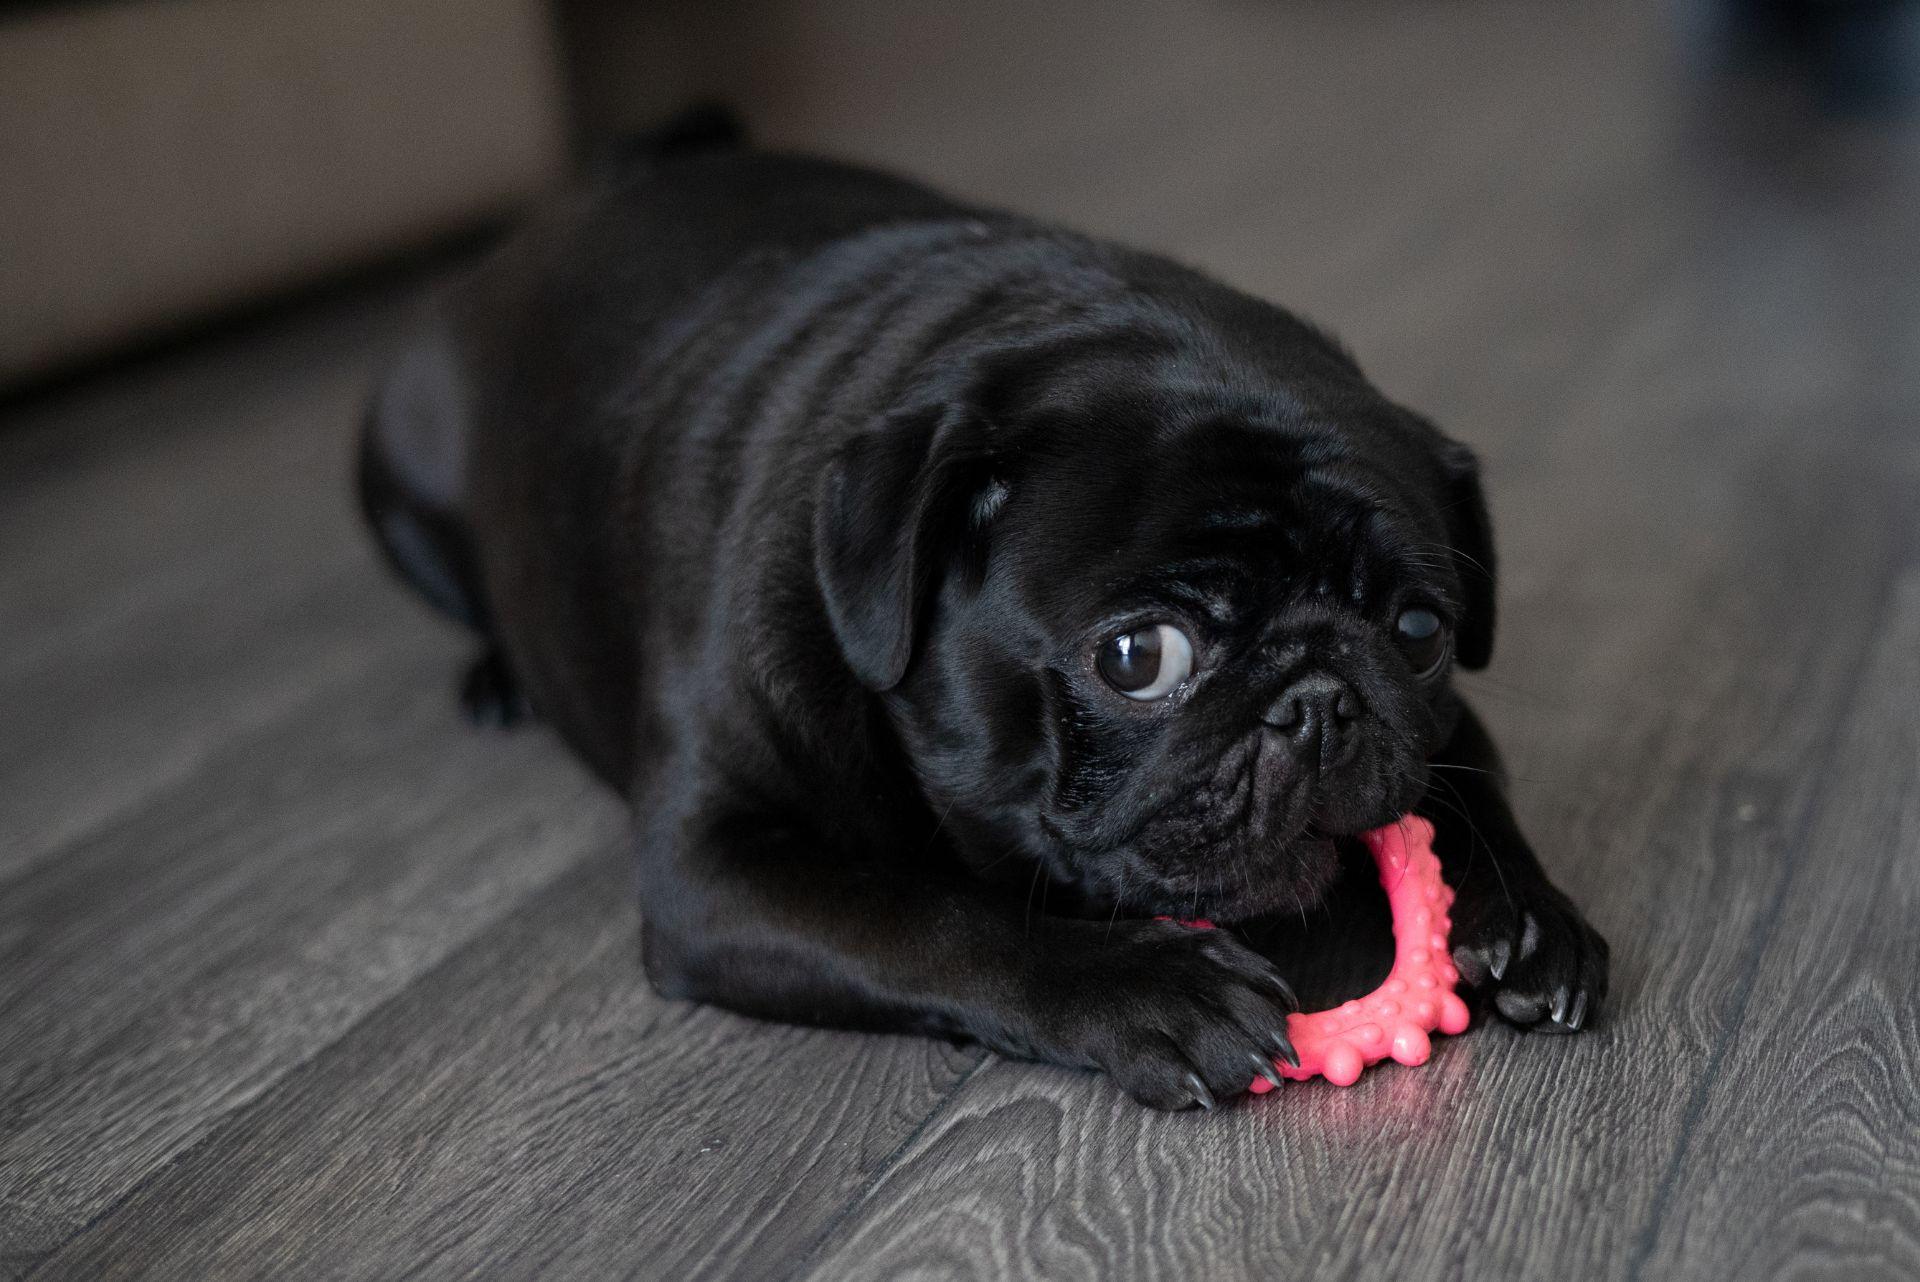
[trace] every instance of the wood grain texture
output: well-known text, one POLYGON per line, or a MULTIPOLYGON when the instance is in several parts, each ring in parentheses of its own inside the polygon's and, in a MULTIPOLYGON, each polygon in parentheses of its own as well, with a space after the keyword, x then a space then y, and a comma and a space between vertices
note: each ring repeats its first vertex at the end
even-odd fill
MULTIPOLYGON (((0 696, 9 729, 0 742, 0 773, 9 794, 0 812, 0 881, 195 771, 210 753, 276 717, 317 685, 338 679, 369 652, 367 602, 377 601, 369 551, 357 536, 347 489, 347 434, 373 363, 397 329, 402 309, 388 300, 336 305, 320 323, 269 326, 238 351, 229 343, 129 374, 17 415, 0 438, 0 696), (332 598, 343 589, 357 594, 353 608, 336 608, 332 598)), ((397 592, 384 616, 399 628, 379 642, 421 633, 397 592)))
MULTIPOLYGON (((463 645, 378 576, 341 483, 357 394, 404 309, 390 292, 275 325, 28 408, 0 441, 0 1275, 101 1276, 1181 1277, 1910 1277, 1920 1273, 1920 741, 1920 275, 1920 137, 1909 124, 1817 121, 1776 91, 1688 79, 1665 11, 1640 3, 1548 13, 1507 0, 1432 6, 1086 3, 949 11, 877 0, 761 0, 728 76, 774 137, 905 166, 961 191, 1165 249, 1331 324, 1383 386, 1482 449, 1502 538, 1504 623, 1494 671, 1464 682, 1509 751, 1520 811, 1550 867, 1615 944, 1615 999, 1596 1031, 1567 1041, 1479 1027, 1415 1072, 1386 1067, 1347 1092, 1312 1083, 1215 1116, 1147 1114, 1099 1080, 933 1043, 784 1029, 656 1001, 641 980, 617 812, 542 735, 477 736, 456 724, 448 691, 463 645)), ((1362 893, 1293 940, 1304 988, 1329 996, 1381 959, 1381 913, 1362 893)))
POLYGON ((0 1091, 8 1105, 0 1139, 0 1240, 9 1256, 31 1256, 53 1246, 195 1140, 216 1120, 333 1040, 504 910, 581 859, 618 845, 619 811, 541 743, 456 745, 445 686, 447 655, 400 663, 347 689, 323 689, 270 739, 243 740, 208 762, 184 785, 93 839, 71 848, 7 889, 0 933, 0 1091), (410 743, 410 762, 387 754, 410 743))
POLYGON ((383 578, 355 527, 347 485, 348 432, 373 356, 397 313, 391 299, 336 308, 303 323, 130 375, 66 404, 37 408, 3 444, 7 609, 0 613, 0 682, 8 718, 0 771, 0 1017, 0 1265, 36 1261, 255 1095, 565 868, 618 844, 620 810, 537 736, 503 740, 463 733, 452 700, 454 672, 468 650, 383 578))
POLYGON ((1897 586, 1828 762, 1821 798, 1773 917, 1754 940, 1741 1031, 1714 1048, 1712 1068, 1690 1102, 1690 1144, 1664 1175, 1658 1217, 1646 1225, 1634 1259, 1653 1275, 1688 1276, 1723 1270, 1731 1275, 1898 1279, 1920 1276, 1920 972, 1920 792, 1911 785, 1920 754, 1920 556, 1897 586))
POLYGON ((403 1261, 434 1276, 774 1277, 978 1063, 982 1054, 937 1042, 762 1026, 721 1012, 659 1001, 636 979, 636 917, 626 862, 616 854, 586 864, 286 1080, 48 1264, 48 1275, 78 1277, 377 1276, 403 1261))

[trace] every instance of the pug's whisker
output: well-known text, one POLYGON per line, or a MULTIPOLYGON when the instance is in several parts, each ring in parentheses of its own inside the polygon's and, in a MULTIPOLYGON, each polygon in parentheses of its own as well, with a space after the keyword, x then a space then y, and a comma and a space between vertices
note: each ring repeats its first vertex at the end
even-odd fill
POLYGON ((1119 907, 1127 901, 1127 866, 1123 863, 1119 868, 1119 886, 1114 892, 1114 911, 1106 916, 1106 938, 1114 938, 1114 923, 1119 920, 1119 907))
POLYGON ((997 867, 1020 852, 1014 848, 1009 848, 994 858, 979 865, 979 871, 983 873, 997 867))
POLYGON ((1506 773, 1501 771, 1450 763, 1441 763, 1429 762, 1428 767, 1435 770, 1450 770, 1474 773, 1493 778, 1503 783, 1524 783, 1532 786, 1549 787, 1557 787, 1566 786, 1566 781, 1506 773))
POLYGON ((939 835, 957 802, 957 797, 950 800, 942 812, 933 830, 930 834, 923 853, 932 850, 939 835))
POLYGON ((1438 550, 1471 566, 1490 579, 1494 577, 1492 572, 1486 565, 1476 558, 1465 552, 1445 544, 1422 544, 1423 548, 1438 550))
POLYGON ((1040 861, 1036 860, 1034 866, 1034 876, 1030 883, 1026 899, 1025 935, 1030 936, 1033 911, 1033 902, 1034 890, 1041 880, 1045 866, 1040 861))
POLYGON ((1482 848, 1486 849, 1491 864, 1500 883, 1502 894, 1510 908, 1517 908, 1499 859, 1493 857, 1493 852, 1470 813, 1471 807, 1457 786, 1443 776, 1437 776, 1435 781, 1445 784, 1458 802, 1458 806, 1448 805, 1466 822, 1473 840, 1470 848, 1468 871, 1472 869, 1474 859, 1482 848))

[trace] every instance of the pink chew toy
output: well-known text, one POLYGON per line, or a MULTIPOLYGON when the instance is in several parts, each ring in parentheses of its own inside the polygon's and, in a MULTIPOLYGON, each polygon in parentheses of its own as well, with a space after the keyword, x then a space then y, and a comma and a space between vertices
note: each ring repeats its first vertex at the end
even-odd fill
MULTIPOLYGON (((1288 1032, 1301 1062, 1298 1068, 1276 1061, 1278 1074, 1296 1081, 1320 1075, 1343 1088, 1357 1081, 1365 1067, 1389 1056, 1405 1066, 1425 1064, 1430 1054, 1429 1032, 1459 1033, 1469 1025, 1468 1009, 1453 989, 1459 978, 1448 951, 1449 909, 1455 895, 1442 879, 1438 858, 1432 853, 1433 828, 1426 820, 1410 814, 1399 821, 1366 833, 1364 839, 1376 862, 1389 903, 1395 939, 1395 959, 1387 980, 1374 992, 1329 1010, 1289 1015, 1288 1032)), ((1257 1095, 1273 1089, 1272 1082, 1258 1077, 1249 1088, 1257 1095)))

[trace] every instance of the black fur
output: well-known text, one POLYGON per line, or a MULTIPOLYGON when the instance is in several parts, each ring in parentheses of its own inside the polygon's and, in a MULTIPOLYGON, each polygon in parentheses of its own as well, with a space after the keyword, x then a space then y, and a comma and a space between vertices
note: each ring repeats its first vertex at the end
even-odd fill
POLYGON ((1447 622, 1458 663, 1484 665, 1493 645, 1493 553, 1476 465, 1467 450, 1375 392, 1345 352, 1297 318, 1166 261, 946 198, 877 172, 733 148, 728 130, 697 129, 552 209, 442 300, 375 400, 363 467, 364 502, 393 562, 431 599, 486 638, 468 698, 488 720, 531 708, 634 806, 648 973, 663 991, 782 1019, 966 1035, 1007 1053, 1105 1069, 1143 1102, 1173 1108, 1238 1092, 1285 1027, 1287 984, 1235 931, 1191 932, 1156 914, 1249 922, 1313 902, 1356 833, 1411 809, 1431 815, 1458 899, 1460 965, 1518 1023, 1577 1029, 1605 991, 1606 946, 1544 876, 1502 799, 1492 745, 1440 671, 1417 674, 1392 633, 1400 610, 1429 607, 1447 622), (1101 681, 1094 654, 1114 634, 1161 621, 1193 638, 1194 676, 1166 699, 1135 703, 1101 681), (1433 793, 1430 763, 1465 767, 1433 793))

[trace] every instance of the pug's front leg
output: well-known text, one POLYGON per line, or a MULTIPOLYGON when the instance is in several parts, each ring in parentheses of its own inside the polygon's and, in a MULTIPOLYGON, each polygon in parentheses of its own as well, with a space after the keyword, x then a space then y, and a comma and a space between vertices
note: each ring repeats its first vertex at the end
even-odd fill
POLYGON ((1455 889, 1453 958, 1464 980, 1491 996, 1494 1008, 1506 1021, 1525 1028, 1558 1032, 1578 1032, 1597 1016, 1608 989, 1609 947, 1576 906, 1550 880, 1511 812, 1499 754, 1478 717, 1463 704, 1457 729, 1444 749, 1432 759, 1434 774, 1427 799, 1416 809, 1436 826, 1435 848, 1447 881, 1455 889))
POLYGON ((1191 929, 1169 921, 1096 922, 1028 913, 1026 904, 958 874, 933 874, 918 864, 854 854, 803 836, 804 825, 769 814, 707 815, 667 826, 678 838, 641 837, 646 971, 663 996, 705 1001, 757 1016, 801 1023, 961 1036, 1008 1055, 1106 1072, 1136 1100, 1156 1108, 1214 1107, 1262 1074, 1277 1083, 1273 1060, 1297 1061, 1286 1033, 1286 1015, 1297 1006, 1290 987, 1269 962, 1224 931, 1191 929))

